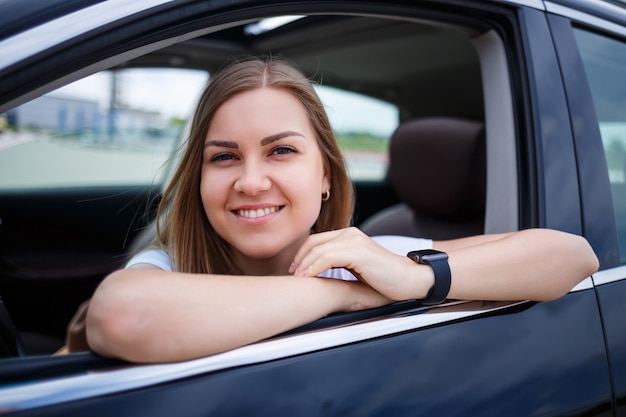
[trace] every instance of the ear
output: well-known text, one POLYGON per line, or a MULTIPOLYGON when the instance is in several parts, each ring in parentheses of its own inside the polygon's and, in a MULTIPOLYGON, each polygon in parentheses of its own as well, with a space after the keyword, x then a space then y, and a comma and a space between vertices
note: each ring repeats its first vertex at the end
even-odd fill
POLYGON ((327 167, 325 167, 324 170, 324 175, 322 185, 322 193, 330 189, 330 183, 331 185, 330 178, 330 169, 327 167))

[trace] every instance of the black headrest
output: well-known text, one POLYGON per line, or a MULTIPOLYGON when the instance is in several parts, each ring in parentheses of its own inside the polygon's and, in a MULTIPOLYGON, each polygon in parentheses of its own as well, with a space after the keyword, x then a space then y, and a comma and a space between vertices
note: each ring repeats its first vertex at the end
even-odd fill
POLYGON ((399 198, 415 211, 455 221, 470 219, 484 214, 486 189, 486 161, 485 132, 483 122, 467 119, 443 117, 417 119, 401 124, 390 139, 390 156, 389 179, 399 198))

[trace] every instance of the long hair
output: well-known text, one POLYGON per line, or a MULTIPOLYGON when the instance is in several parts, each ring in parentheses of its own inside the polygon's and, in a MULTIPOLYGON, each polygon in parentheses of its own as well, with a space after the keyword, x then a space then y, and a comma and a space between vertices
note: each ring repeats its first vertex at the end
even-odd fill
POLYGON ((166 251, 177 271, 195 273, 241 274, 240 270, 232 261, 230 245, 218 235, 206 217, 200 195, 200 183, 205 139, 213 117, 220 106, 235 95, 256 89, 269 87, 286 90, 299 99, 304 106, 317 140, 326 172, 330 179, 332 197, 323 203, 318 217, 311 232, 319 232, 343 228, 350 225, 354 204, 354 196, 352 184, 348 176, 344 159, 333 132, 325 110, 310 81, 292 65, 282 60, 250 58, 234 62, 212 76, 200 99, 194 115, 189 137, 184 145, 184 153, 159 206, 157 217, 157 237, 156 244, 166 251))

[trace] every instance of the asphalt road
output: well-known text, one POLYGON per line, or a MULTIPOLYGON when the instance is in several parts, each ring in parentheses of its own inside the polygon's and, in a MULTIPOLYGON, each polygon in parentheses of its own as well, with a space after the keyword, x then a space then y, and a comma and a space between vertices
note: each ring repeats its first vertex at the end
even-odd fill
POLYGON ((40 188, 44 187, 149 184, 159 180, 164 171, 162 167, 170 154, 166 149, 127 149, 69 141, 32 138, 12 139, 4 137, 0 142, 0 188, 40 188))

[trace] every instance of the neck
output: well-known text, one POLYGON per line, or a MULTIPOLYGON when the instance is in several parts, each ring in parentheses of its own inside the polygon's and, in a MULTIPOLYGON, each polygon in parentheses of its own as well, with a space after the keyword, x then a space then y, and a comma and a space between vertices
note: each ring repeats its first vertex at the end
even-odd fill
POLYGON ((238 266, 242 274, 254 276, 291 275, 288 270, 298 250, 304 243, 309 235, 305 235, 295 241, 272 256, 265 258, 253 258, 233 248, 232 254, 234 263, 238 266))
POLYGON ((278 259, 287 257, 280 255, 271 258, 259 259, 250 258, 238 253, 239 256, 235 256, 235 261, 239 266, 241 271, 244 275, 259 276, 282 275, 289 275, 288 269, 293 257, 289 257, 288 259, 278 259))

